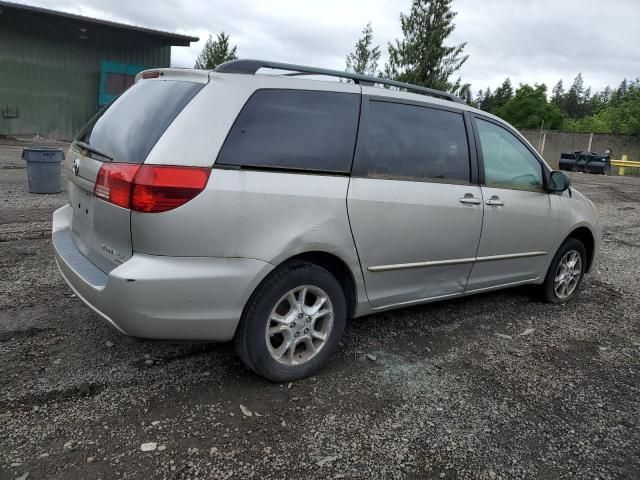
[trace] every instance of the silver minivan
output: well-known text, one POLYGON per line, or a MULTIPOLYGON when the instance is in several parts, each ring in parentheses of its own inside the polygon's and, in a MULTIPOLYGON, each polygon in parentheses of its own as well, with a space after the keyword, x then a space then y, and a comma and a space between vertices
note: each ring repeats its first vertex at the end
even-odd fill
POLYGON ((447 93, 382 79, 295 65, 238 59, 208 71, 170 69, 150 70, 138 74, 135 84, 89 122, 70 147, 66 162, 69 203, 53 214, 53 242, 60 271, 75 293, 105 321, 126 336, 177 341, 235 341, 239 355, 249 368, 270 380, 287 381, 311 375, 327 361, 339 343, 347 319, 386 310, 524 284, 535 284, 545 302, 566 302, 575 296, 584 274, 593 266, 603 235, 595 206, 572 186, 564 172, 553 171, 518 132, 499 118, 475 109, 447 93))

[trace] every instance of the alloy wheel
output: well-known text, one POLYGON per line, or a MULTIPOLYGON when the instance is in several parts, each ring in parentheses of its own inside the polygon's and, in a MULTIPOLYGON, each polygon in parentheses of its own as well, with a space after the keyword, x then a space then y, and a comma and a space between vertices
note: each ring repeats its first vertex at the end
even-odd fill
POLYGON ((554 291, 557 297, 562 300, 566 299, 571 296, 578 284, 582 271, 582 260, 580 254, 575 250, 569 250, 562 258, 557 268, 554 280, 554 291))
POLYGON ((265 336, 268 350, 273 359, 282 364, 289 366, 297 366, 307 362, 317 355, 326 344, 332 329, 334 312, 330 298, 322 289, 309 285, 305 285, 294 288, 281 297, 272 310, 266 327, 265 336))

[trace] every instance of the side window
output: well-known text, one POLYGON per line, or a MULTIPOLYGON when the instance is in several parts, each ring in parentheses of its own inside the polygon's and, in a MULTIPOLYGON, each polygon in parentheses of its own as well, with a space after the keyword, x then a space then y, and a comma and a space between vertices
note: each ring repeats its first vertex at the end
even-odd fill
POLYGON ((364 137, 363 154, 367 176, 378 178, 396 178, 423 181, 437 181, 445 183, 468 183, 470 179, 469 153, 465 126, 462 114, 433 108, 380 101, 370 101, 364 137))
POLYGON ((506 129, 487 121, 476 119, 481 145, 484 163, 485 183, 488 187, 524 190, 543 191, 542 166, 536 158, 524 145, 521 141, 506 129))
POLYGON ((360 94, 296 90, 265 90, 257 90, 246 104, 236 120, 222 148, 216 163, 227 165, 309 170, 348 173, 351 167, 359 116, 360 94))

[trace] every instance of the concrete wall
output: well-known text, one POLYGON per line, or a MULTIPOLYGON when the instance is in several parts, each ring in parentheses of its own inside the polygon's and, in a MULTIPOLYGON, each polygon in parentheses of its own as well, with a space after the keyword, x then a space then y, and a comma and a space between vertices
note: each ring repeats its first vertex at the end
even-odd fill
MULTIPOLYGON (((590 133, 577 133, 557 131, 547 131, 546 136, 543 154, 544 159, 553 167, 557 169, 561 153, 568 153, 580 150, 588 150, 590 133)), ((591 150, 597 153, 603 153, 607 149, 611 149, 611 159, 620 159, 625 153, 629 160, 640 161, 640 136, 630 136, 603 134, 594 134, 592 143, 591 150)), ((522 129, 521 132, 537 150, 539 149, 540 139, 540 130, 528 130, 522 129)))

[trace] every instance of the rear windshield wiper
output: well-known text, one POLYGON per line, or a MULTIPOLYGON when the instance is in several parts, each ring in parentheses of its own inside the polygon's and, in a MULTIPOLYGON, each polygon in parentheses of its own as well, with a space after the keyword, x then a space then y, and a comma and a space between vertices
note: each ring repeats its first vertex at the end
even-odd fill
POLYGON ((88 144, 81 141, 76 141, 75 144, 82 148, 98 155, 107 159, 111 161, 113 161, 113 157, 88 144))

